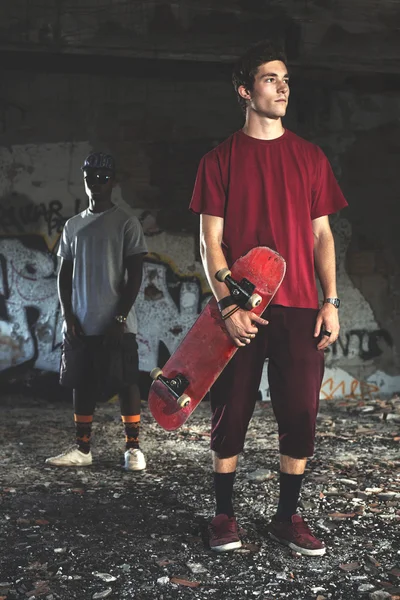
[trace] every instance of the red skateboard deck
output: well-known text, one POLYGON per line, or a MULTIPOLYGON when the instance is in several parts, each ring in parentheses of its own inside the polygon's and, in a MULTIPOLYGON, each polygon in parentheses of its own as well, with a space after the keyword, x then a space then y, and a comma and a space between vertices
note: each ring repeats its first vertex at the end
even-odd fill
MULTIPOLYGON (((182 426, 201 401, 235 353, 238 349, 227 332, 215 299, 212 298, 176 350, 162 369, 162 377, 172 379, 181 374, 190 382, 184 392, 190 399, 188 405, 182 408, 170 390, 158 379, 153 382, 150 388, 148 400, 151 413, 162 428, 169 431, 175 430, 182 426)), ((237 282, 245 278, 255 285, 255 292, 261 296, 261 303, 251 311, 260 316, 272 299, 282 282, 286 268, 285 260, 276 252, 267 247, 256 247, 237 260, 231 268, 231 275, 237 282)))

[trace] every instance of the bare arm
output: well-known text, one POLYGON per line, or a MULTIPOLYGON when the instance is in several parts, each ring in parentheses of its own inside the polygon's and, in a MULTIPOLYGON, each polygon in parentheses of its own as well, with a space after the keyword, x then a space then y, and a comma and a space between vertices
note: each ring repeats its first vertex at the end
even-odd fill
MULTIPOLYGON (((127 272, 127 279, 124 285, 116 308, 116 312, 114 316, 120 315, 126 318, 132 307, 136 299, 142 282, 143 264, 143 259, 145 254, 140 253, 125 258, 124 262, 124 266, 127 272)), ((104 342, 105 344, 115 348, 119 346, 122 341, 123 336, 126 330, 126 326, 125 322, 119 322, 113 319, 106 330, 104 342)))
MULTIPOLYGON (((329 222, 328 216, 323 216, 312 221, 312 227, 314 238, 314 256, 316 271, 322 287, 324 298, 337 296, 336 279, 336 261, 334 241, 329 222)), ((314 336, 318 337, 322 331, 326 330, 332 333, 330 336, 324 336, 318 345, 318 349, 324 349, 334 342, 338 338, 340 328, 337 308, 332 305, 327 303, 322 306, 317 318, 314 336)))
POLYGON ((222 242, 224 223, 224 218, 207 215, 200 215, 200 251, 203 264, 209 284, 217 300, 220 300, 229 294, 226 284, 220 282, 214 277, 218 270, 228 267, 225 257, 222 250, 222 242))
POLYGON ((72 313, 72 286, 73 266, 73 262, 61 258, 61 262, 60 269, 58 274, 57 283, 59 300, 62 314, 64 318, 72 313))
MULTIPOLYGON (((217 300, 220 300, 229 295, 228 287, 223 283, 217 281, 215 277, 215 273, 222 268, 227 268, 227 263, 222 250, 222 241, 224 222, 224 218, 202 214, 200 221, 200 250, 203 264, 209 284, 217 300)), ((248 344, 258 331, 255 322, 261 325, 266 325, 268 322, 254 314, 245 310, 240 309, 225 321, 225 325, 228 332, 235 344, 240 347, 248 344)), ((223 316, 234 307, 230 306, 222 311, 223 316)))
POLYGON ((72 288, 73 266, 73 261, 66 260, 62 258, 57 280, 58 293, 61 310, 62 315, 65 321, 65 336, 70 339, 76 336, 84 334, 82 328, 72 310, 72 288))
POLYGON ((329 222, 328 216, 324 216, 312 221, 312 226, 314 238, 314 251, 315 265, 324 295, 324 298, 337 296, 336 281, 336 261, 334 241, 329 222))
POLYGON ((143 259, 145 255, 141 253, 130 256, 125 259, 124 264, 127 271, 127 279, 117 306, 117 314, 122 315, 126 317, 131 309, 137 297, 141 285, 143 273, 143 259))

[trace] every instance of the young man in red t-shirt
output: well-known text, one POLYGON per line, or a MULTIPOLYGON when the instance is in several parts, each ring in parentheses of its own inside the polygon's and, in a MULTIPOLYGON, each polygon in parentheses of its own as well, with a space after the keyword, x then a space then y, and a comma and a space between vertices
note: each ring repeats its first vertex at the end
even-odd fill
MULTIPOLYGON (((243 449, 245 436, 254 408, 265 359, 269 358, 268 371, 272 406, 278 423, 280 460, 280 492, 278 508, 268 527, 270 537, 303 554, 312 556, 325 554, 325 545, 316 539, 303 519, 296 511, 307 458, 313 456, 316 419, 323 373, 323 351, 338 338, 339 329, 334 242, 328 217, 347 205, 325 156, 319 148, 283 128, 281 119, 286 113, 289 95, 289 82, 286 57, 269 43, 261 43, 248 50, 233 70, 233 84, 246 116, 244 127, 203 157, 200 164, 190 207, 201 219, 201 255, 210 286, 218 301, 229 295, 226 285, 217 281, 213 275, 256 246, 265 245, 279 252, 287 261, 286 276, 272 303, 261 318, 241 308, 225 320, 226 328, 239 350, 211 389, 212 425, 211 447, 213 452, 216 515, 209 526, 210 546, 214 551, 227 551, 241 546, 232 504, 232 494, 238 456, 243 449), (319 310, 314 268, 317 272, 324 295, 324 303, 319 310)), ((231 304, 222 310, 223 314, 232 310, 231 304)))

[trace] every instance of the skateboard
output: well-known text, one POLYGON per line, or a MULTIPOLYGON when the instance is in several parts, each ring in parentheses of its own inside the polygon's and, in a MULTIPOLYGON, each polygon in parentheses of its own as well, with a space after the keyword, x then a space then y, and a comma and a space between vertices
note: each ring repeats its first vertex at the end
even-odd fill
MULTIPOLYGON (((227 332, 215 298, 212 298, 203 310, 174 353, 162 368, 154 368, 150 374, 153 381, 150 388, 148 400, 150 411, 160 426, 168 431, 176 430, 184 424, 209 390, 220 374, 238 349, 227 332)), ((227 295, 231 295, 240 306, 261 315, 272 299, 279 287, 285 274, 286 264, 281 255, 267 247, 260 246, 252 249, 234 263, 231 269, 223 269, 214 276, 227 285, 227 295)))

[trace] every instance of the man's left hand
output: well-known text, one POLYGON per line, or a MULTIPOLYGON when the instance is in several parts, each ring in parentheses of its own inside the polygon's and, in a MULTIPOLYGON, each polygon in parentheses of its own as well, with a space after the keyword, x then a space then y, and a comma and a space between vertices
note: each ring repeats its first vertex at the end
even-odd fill
POLYGON ((125 332, 126 328, 125 323, 121 323, 115 320, 113 321, 106 331, 105 333, 104 342, 105 345, 111 348, 115 348, 119 347, 122 342, 123 336, 125 332))
POLYGON ((338 314, 338 309, 330 303, 325 303, 320 310, 317 316, 314 333, 314 337, 317 338, 321 335, 321 340, 317 346, 318 350, 324 350, 336 341, 338 337, 340 328, 338 314))

